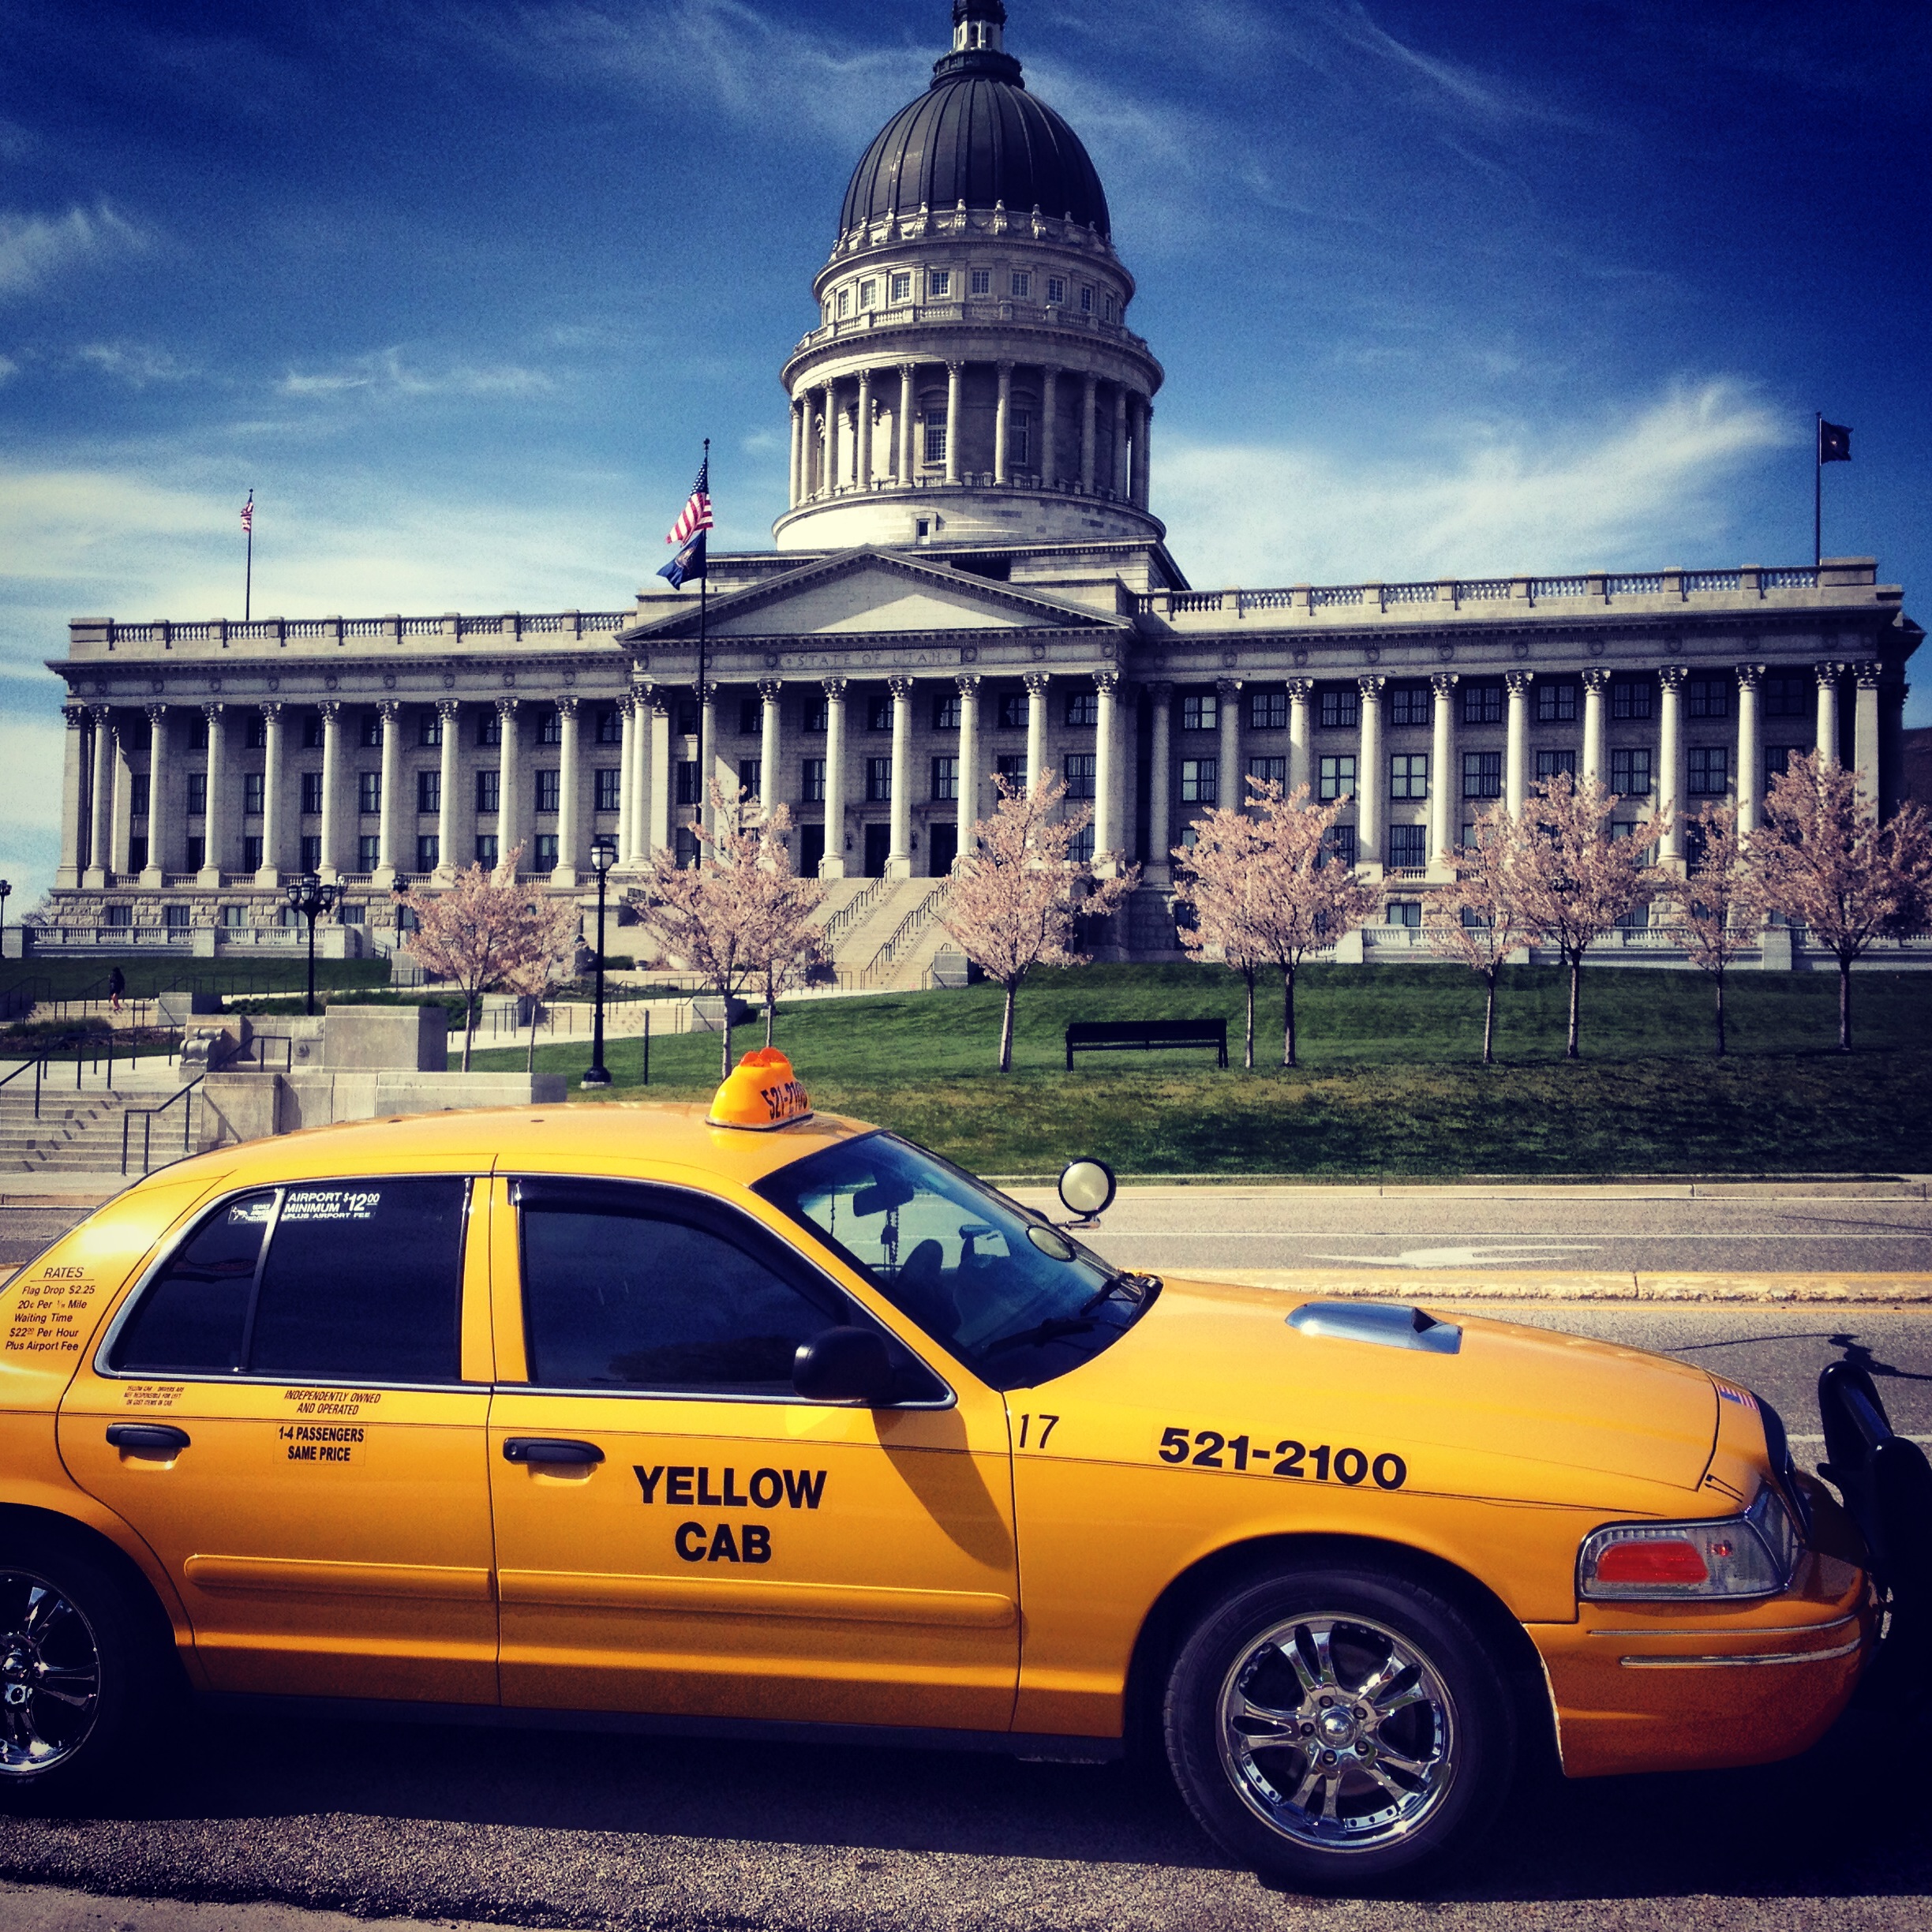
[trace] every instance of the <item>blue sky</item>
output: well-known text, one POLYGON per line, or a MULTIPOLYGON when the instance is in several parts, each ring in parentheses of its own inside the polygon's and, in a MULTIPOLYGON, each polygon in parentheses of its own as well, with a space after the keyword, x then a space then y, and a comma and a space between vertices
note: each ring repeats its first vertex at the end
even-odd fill
MULTIPOLYGON (((707 433, 724 541, 761 547, 784 492, 786 413, 776 370, 803 328, 846 177, 872 132, 923 86, 949 32, 946 0, 405 0, 403 4, 0 0, 0 766, 12 778, 0 863, 30 905, 49 878, 57 833, 59 685, 43 671, 70 617, 240 615, 242 500, 256 492, 256 615, 621 607, 650 575, 707 433)), ((1093 151, 1140 294, 1130 316, 1169 372, 1156 416, 1153 503, 1199 586, 1808 559, 1812 410, 1854 426, 1855 462, 1825 473, 1827 552, 1875 554, 1923 620, 1930 606, 1928 112, 1932 13, 1920 0, 1009 0, 1009 46, 1093 151)), ((1932 673, 1922 668, 1908 721, 1932 723, 1932 673)))

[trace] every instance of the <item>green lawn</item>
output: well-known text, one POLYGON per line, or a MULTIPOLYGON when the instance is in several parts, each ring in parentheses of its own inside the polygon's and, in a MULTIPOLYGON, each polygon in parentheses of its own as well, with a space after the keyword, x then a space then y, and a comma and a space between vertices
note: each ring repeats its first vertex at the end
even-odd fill
MULTIPOLYGON (((1098 966, 1031 977, 1020 995, 1013 1073, 994 1071, 1000 1005, 998 988, 780 1005, 777 1035, 820 1106, 889 1124, 982 1173, 1046 1173, 1076 1151, 1099 1154, 1125 1173, 1319 1175, 1923 1170, 1932 1161, 1932 975, 1877 972, 1855 978, 1855 1054, 1836 1052, 1836 975, 1739 974, 1730 985, 1732 1053, 1721 1061, 1711 1054, 1711 984, 1702 974, 1608 968, 1584 975, 1582 1063, 1563 1061, 1566 979, 1553 968, 1510 968, 1500 998, 1496 1066, 1479 1065, 1482 992, 1474 976, 1455 967, 1315 967, 1297 983, 1301 1067, 1280 1069, 1280 987, 1266 985, 1258 1016, 1256 1071, 1240 1069, 1241 982, 1219 969, 1177 966, 1098 966), (1085 1056, 1064 1072, 1061 1032, 1070 1019, 1226 1017, 1235 1066, 1223 1074, 1200 1051, 1085 1056)), ((638 1043, 614 1041, 606 1053, 618 1099, 707 1095, 718 1077, 716 1037, 694 1035, 654 1042, 650 1088, 640 1088, 638 1043)), ((539 1069, 579 1075, 589 1054, 582 1040, 538 1049, 539 1069)), ((479 1066, 521 1067, 521 1050, 478 1054, 479 1066)), ((734 1040, 739 1050, 760 1043, 755 1024, 734 1040)))
MULTIPOLYGON (((307 966, 305 953, 264 960, 219 960, 133 955, 8 960, 0 966, 0 999, 17 990, 43 1000, 106 998, 107 977, 117 965, 126 976, 126 998, 140 1000, 171 987, 193 987, 230 994, 301 993, 305 987, 307 966)), ((318 995, 324 990, 386 987, 390 975, 388 959, 316 961, 315 970, 318 995)))

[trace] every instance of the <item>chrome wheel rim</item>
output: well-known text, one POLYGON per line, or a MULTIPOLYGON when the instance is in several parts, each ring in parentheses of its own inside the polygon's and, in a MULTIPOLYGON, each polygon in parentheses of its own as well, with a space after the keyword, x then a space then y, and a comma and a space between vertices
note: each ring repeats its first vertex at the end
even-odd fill
POLYGON ((1443 1806, 1455 1777, 1456 1719, 1452 1700, 1439 1670, 1413 1639, 1370 1619, 1316 1612, 1281 1621, 1249 1641, 1226 1676, 1217 1713, 1216 1739, 1224 1769, 1243 1802, 1267 1825, 1300 1846, 1344 1854, 1376 1850, 1414 1835, 1443 1806))
POLYGON ((47 1770, 80 1750, 92 1728, 99 1705, 102 1670, 95 1634, 84 1613, 53 1584, 28 1572, 0 1569, 0 1775, 28 1777, 47 1770))

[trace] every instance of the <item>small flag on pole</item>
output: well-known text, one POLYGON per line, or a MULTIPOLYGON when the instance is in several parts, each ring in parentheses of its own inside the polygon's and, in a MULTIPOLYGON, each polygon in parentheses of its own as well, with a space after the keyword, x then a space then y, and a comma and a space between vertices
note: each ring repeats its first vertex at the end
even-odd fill
POLYGON ((1851 428, 1826 421, 1821 417, 1818 422, 1818 462, 1821 464, 1834 462, 1848 462, 1851 460, 1851 428))
POLYGON ((253 495, 251 491, 248 500, 241 511, 241 521, 245 534, 252 535, 253 508, 253 495))
POLYGON ((687 578, 707 578, 706 562, 706 535, 702 529, 656 573, 668 580, 673 589, 680 589, 687 578))
POLYGON ((667 537, 666 543, 680 546, 686 545, 694 536, 713 527, 712 508, 708 487, 708 455, 702 463, 687 503, 667 537))

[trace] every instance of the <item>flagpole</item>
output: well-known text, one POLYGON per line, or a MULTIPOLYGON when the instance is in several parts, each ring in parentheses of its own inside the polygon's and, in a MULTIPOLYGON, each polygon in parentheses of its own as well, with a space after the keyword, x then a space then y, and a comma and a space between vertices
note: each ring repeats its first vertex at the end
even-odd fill
MULTIPOLYGON (((707 699, 707 637, 710 532, 699 532, 705 545, 705 567, 700 579, 700 625, 698 644, 698 672, 699 780, 696 803, 698 843, 701 856, 705 844, 704 822, 711 782, 713 748, 707 721, 714 709, 707 699)), ((709 454, 710 438, 705 438, 701 470, 709 496, 709 454)))
POLYGON ((1822 565, 1822 412, 1814 412, 1814 571, 1822 565))
POLYGON ((245 622, 249 621, 252 598, 252 516, 253 489, 251 486, 247 503, 251 513, 248 519, 245 534, 246 540, 246 556, 245 566, 245 622))

